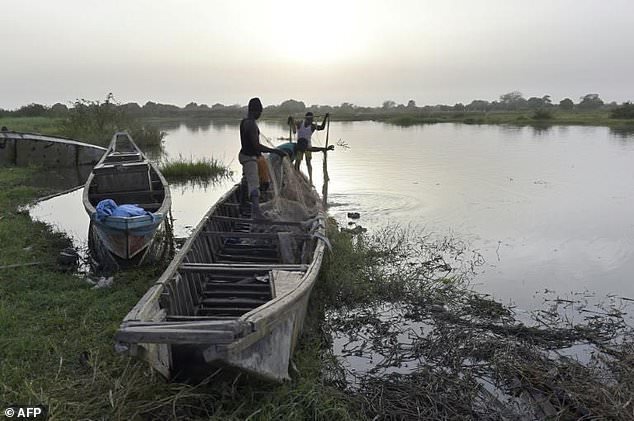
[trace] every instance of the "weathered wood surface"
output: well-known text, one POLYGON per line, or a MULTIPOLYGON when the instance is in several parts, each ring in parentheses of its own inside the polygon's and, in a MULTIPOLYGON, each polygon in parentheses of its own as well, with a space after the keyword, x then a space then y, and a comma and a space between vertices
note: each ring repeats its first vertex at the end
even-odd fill
MULTIPOLYGON (((168 375, 172 368, 172 361, 152 347, 153 343, 164 345, 197 344, 202 346, 203 357, 211 364, 220 361, 274 380, 288 379, 288 365, 304 321, 310 292, 317 278, 324 252, 324 244, 308 233, 291 236, 314 248, 310 264, 280 264, 278 256, 273 262, 264 262, 270 253, 280 253, 276 246, 268 247, 248 240, 271 240, 273 244, 278 243, 278 233, 255 233, 244 231, 260 221, 238 216, 238 186, 235 186, 209 210, 196 227, 168 268, 125 318, 117 335, 117 340, 128 344, 129 349, 143 349, 138 354, 160 369, 167 367, 168 375), (233 263, 223 262, 231 253, 243 260, 233 263), (224 238, 237 238, 237 242, 225 242, 224 238), (264 297, 267 287, 271 289, 269 298, 264 297), (163 315, 157 318, 157 313, 162 311, 163 315)), ((307 228, 308 225, 294 222, 290 225, 307 228)), ((323 234, 323 223, 318 231, 323 234)))
POLYGON ((90 230, 96 246, 102 251, 98 255, 108 259, 112 256, 112 260, 122 265, 140 265, 157 258, 165 244, 155 240, 158 234, 166 230, 166 221, 171 205, 171 193, 167 182, 154 163, 148 160, 132 139, 127 132, 117 132, 113 136, 107 152, 103 155, 89 176, 85 184, 82 199, 84 207, 91 220, 90 230), (119 204, 130 203, 147 205, 144 209, 152 212, 154 216, 146 221, 141 221, 140 217, 122 218, 112 217, 101 222, 93 219, 98 202, 103 199, 112 199, 119 204), (123 152, 116 150, 123 147, 123 152))
POLYGON ((197 271, 206 272, 204 271, 214 272, 219 270, 224 271, 240 271, 238 272, 250 271, 286 270, 293 271, 305 271, 308 267, 308 265, 298 264, 268 264, 264 265, 248 264, 243 264, 239 263, 233 264, 216 264, 184 263, 179 266, 179 270, 184 271, 197 271))
POLYGON ((102 157, 106 151, 105 148, 62 137, 41 135, 32 133, 10 132, 0 132, 0 165, 13 165, 22 166, 35 165, 49 168, 60 167, 69 167, 85 165, 95 165, 102 157))

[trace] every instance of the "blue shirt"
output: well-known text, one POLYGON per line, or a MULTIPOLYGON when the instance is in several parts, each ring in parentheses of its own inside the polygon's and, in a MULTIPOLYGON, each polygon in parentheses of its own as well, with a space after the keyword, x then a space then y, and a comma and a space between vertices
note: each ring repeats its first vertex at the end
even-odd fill
POLYGON ((290 159, 291 161, 295 159, 295 148, 297 144, 295 143, 288 142, 277 146, 276 148, 284 151, 289 153, 290 159))

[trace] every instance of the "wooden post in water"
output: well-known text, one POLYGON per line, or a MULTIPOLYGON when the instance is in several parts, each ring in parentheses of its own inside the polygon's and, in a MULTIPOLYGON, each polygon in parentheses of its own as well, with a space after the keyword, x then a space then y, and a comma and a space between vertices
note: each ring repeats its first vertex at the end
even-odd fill
POLYGON ((292 129, 294 122, 293 120, 292 122, 292 118, 290 115, 289 118, 287 121, 287 122, 289 126, 289 142, 293 143, 292 142, 292 129))
POLYGON ((327 208, 327 204, 328 188, 329 178, 327 166, 327 149, 329 145, 329 129, 330 117, 328 117, 326 132, 326 137, 325 146, 326 150, 324 151, 323 162, 323 176, 322 199, 324 208, 327 208))

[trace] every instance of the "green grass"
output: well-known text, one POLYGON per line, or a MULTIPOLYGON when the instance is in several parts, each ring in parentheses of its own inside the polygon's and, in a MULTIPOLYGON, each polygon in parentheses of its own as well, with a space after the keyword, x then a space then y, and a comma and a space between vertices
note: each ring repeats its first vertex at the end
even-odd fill
POLYGON ((160 171, 168 180, 179 181, 191 180, 206 181, 226 177, 231 175, 231 171, 221 162, 214 158, 202 158, 196 159, 192 158, 186 159, 181 156, 177 159, 173 160, 167 160, 160 165, 160 171))
POLYGON ((0 403, 45 404, 50 406, 51 420, 102 419, 124 420, 147 419, 247 419, 250 415, 253 420, 286 419, 344 420, 356 419, 344 393, 326 382, 321 375, 323 354, 328 347, 319 331, 322 318, 321 307, 312 303, 304 336, 294 357, 298 372, 290 383, 279 385, 267 383, 223 372, 205 384, 194 386, 167 382, 149 370, 145 363, 117 355, 113 348, 113 336, 122 319, 156 279, 162 268, 128 271, 116 274, 113 288, 93 291, 80 277, 56 271, 54 262, 57 254, 70 243, 64 236, 53 232, 44 224, 32 221, 28 215, 16 212, 16 207, 51 192, 27 186, 34 169, 22 168, 0 168, 0 243, 0 266, 31 262, 46 262, 42 265, 0 270, 0 403))
POLYGON ((62 119, 46 117, 0 117, 0 127, 5 126, 10 130, 21 132, 31 132, 52 135, 62 135, 62 119))
POLYGON ((447 122, 470 124, 505 124, 522 126, 535 124, 536 120, 542 125, 544 120, 550 125, 577 125, 619 127, 634 127, 634 119, 618 119, 612 118, 609 111, 568 112, 556 110, 528 111, 504 112, 440 112, 425 114, 405 114, 397 116, 372 116, 368 118, 397 125, 406 126, 421 124, 431 124, 447 122))

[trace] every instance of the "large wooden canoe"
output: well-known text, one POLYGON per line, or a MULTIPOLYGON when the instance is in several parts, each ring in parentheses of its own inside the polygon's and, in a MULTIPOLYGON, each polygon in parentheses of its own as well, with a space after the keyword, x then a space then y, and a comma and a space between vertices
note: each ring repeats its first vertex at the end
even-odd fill
POLYGON ((163 235, 157 234, 165 230, 171 203, 170 191, 165 179, 154 164, 150 162, 134 142, 127 132, 118 132, 114 135, 107 151, 94 168, 87 180, 83 194, 83 204, 91 220, 90 225, 89 240, 93 254, 100 260, 110 259, 118 265, 137 265, 149 262, 158 249, 164 247, 163 235), (96 211, 97 204, 105 199, 113 199, 117 205, 134 204, 151 213, 146 215, 126 217, 120 216, 108 216, 100 219, 96 211))
POLYGON ((0 131, 0 165, 7 165, 26 166, 33 165, 48 168, 65 168, 87 166, 94 166, 104 155, 106 149, 98 146, 77 141, 72 139, 56 136, 43 135, 35 133, 28 133, 9 131, 0 131))
MULTIPOLYGON (((164 273, 125 318, 116 335, 117 350, 146 360, 158 371, 169 378, 187 366, 198 365, 198 369, 228 365, 276 381, 287 380, 289 363, 304 321, 310 292, 317 278, 324 252, 325 218, 320 206, 305 221, 265 221, 251 219, 249 213, 239 208, 240 185, 236 185, 209 210, 164 273), (288 243, 295 245, 289 254, 288 243)), ((316 192, 310 189, 310 194, 319 202, 316 192)))

